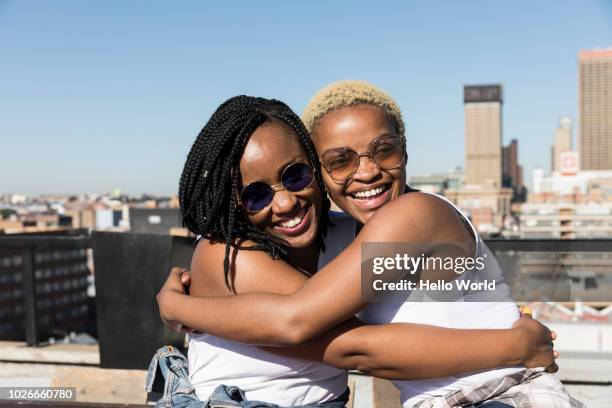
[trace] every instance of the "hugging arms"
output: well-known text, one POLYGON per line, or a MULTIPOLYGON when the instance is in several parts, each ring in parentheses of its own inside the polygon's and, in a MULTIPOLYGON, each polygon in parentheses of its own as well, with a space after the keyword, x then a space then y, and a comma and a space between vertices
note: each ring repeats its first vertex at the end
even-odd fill
MULTIPOLYGON (((442 243, 470 243, 469 254, 484 245, 471 225, 453 205, 433 195, 416 192, 405 185, 406 150, 402 117, 384 95, 364 102, 362 90, 339 93, 343 97, 316 110, 318 117, 310 123, 311 140, 298 118, 283 103, 248 97, 234 97, 219 107, 192 147, 181 179, 180 200, 185 226, 201 236, 192 261, 190 296, 184 294, 179 273, 175 269, 158 295, 161 317, 170 324, 179 323, 206 333, 192 338, 189 346, 218 341, 212 337, 265 346, 270 353, 327 363, 341 369, 359 369, 384 378, 409 380, 435 378, 486 370, 490 378, 503 372, 492 368, 522 365, 556 371, 552 342, 554 333, 528 317, 519 318, 515 307, 506 296, 500 304, 441 304, 446 320, 438 327, 426 324, 434 321, 427 305, 420 312, 400 307, 395 320, 392 313, 366 304, 361 296, 361 244, 367 242, 424 243, 427 255, 443 256, 442 243), (342 233, 327 222, 329 204, 325 190, 337 205, 363 226, 355 239, 355 228, 342 233), (320 261, 335 252, 322 250, 324 243, 333 244, 349 234, 351 243, 325 267, 320 261), (353 316, 361 311, 369 315, 366 325, 353 316), (341 99, 348 94, 359 96, 355 100, 341 99)), ((466 381, 479 384, 483 376, 462 374, 466 381)), ((423 393, 400 383, 407 391, 403 399, 423 393)), ((429 385, 443 392, 445 385, 438 383, 429 385)), ((250 386, 252 381, 243 376, 240 381, 250 386)))
POLYGON ((242 295, 207 297, 196 296, 207 292, 205 287, 216 286, 222 291, 223 281, 206 272, 206 263, 222 263, 225 246, 204 241, 199 243, 192 265, 193 274, 191 296, 184 295, 179 269, 174 269, 158 297, 162 317, 168 321, 178 321, 191 328, 235 341, 264 345, 300 345, 311 341, 310 345, 282 351, 308 358, 316 358, 340 368, 362 370, 382 378, 411 379, 439 377, 502 366, 520 365, 549 367, 552 371, 556 370, 551 348, 552 337, 549 331, 528 317, 521 318, 513 328, 502 330, 453 329, 406 323, 394 323, 382 325, 364 325, 353 316, 365 306, 361 297, 360 277, 361 259, 360 248, 362 242, 400 242, 425 233, 407 217, 397 217, 397 212, 413 211, 437 213, 436 223, 460 222, 441 200, 421 194, 406 194, 387 204, 376 213, 345 251, 309 279, 282 260, 273 260, 263 252, 239 250, 233 255, 237 289, 242 295), (383 221, 393 219, 393 223, 383 221))

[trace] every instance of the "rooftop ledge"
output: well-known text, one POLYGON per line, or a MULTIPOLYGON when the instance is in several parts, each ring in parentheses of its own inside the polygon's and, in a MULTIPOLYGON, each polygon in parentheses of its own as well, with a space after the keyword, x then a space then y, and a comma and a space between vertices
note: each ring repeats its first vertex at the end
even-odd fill
MULTIPOLYGON (((99 403, 143 406, 147 397, 144 387, 146 375, 146 370, 105 369, 99 368, 99 350, 97 345, 65 344, 56 344, 38 347, 28 347, 25 342, 0 341, 0 386, 77 386, 77 403, 99 403)), ((612 352, 580 352, 564 351, 559 359, 560 371, 556 374, 567 386, 571 393, 592 408, 603 408, 612 398, 612 352)), ((373 378, 353 370, 350 376, 350 382, 354 392, 353 408, 400 408, 398 391, 387 381, 373 378)), ((0 400, 0 408, 6 406, 0 400)))

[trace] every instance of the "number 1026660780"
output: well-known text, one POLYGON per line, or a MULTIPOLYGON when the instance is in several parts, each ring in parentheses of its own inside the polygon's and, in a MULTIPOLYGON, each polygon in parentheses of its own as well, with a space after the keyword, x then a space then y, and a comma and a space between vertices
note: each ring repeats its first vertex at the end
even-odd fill
POLYGON ((76 387, 0 387, 0 399, 9 400, 34 401, 56 400, 69 401, 76 401, 76 387))

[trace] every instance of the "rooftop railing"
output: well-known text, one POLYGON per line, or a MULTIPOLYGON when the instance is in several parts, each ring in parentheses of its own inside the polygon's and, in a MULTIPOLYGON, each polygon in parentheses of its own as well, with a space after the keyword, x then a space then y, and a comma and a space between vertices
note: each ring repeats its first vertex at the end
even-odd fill
MULTIPOLYGON (((82 313, 82 307, 87 304, 86 294, 88 274, 86 250, 93 249, 96 280, 97 335, 100 344, 101 366, 119 368, 142 368, 157 346, 167 343, 182 346, 182 337, 167 331, 159 319, 155 295, 163 283, 170 268, 175 265, 189 267, 194 242, 188 238, 135 233, 95 232, 91 235, 80 230, 67 235, 0 235, 0 339, 25 340, 29 346, 37 346, 51 333, 75 330, 87 323, 88 312, 82 313), (3 301, 1 297, 3 292, 12 295, 3 301)), ((523 258, 532 260, 531 268, 540 253, 554 256, 543 260, 554 264, 559 258, 574 280, 582 273, 585 277, 573 286, 590 292, 588 280, 593 278, 600 293, 606 278, 612 278, 612 267, 606 269, 612 258, 612 239, 574 240, 532 239, 486 240, 487 245, 497 255, 511 253, 527 254, 523 258), (571 254, 579 269, 574 268, 568 260, 567 254, 571 254), (580 257, 584 254, 591 256, 598 255, 594 265, 589 257, 580 257)), ((605 300, 612 301, 612 293, 604 291, 599 300, 601 305, 595 303, 598 312, 605 313, 605 300)))

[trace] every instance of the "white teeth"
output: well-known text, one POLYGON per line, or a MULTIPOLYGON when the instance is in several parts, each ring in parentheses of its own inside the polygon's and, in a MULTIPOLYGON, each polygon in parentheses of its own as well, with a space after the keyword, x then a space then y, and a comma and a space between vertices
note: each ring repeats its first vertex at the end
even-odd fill
POLYGON ((304 216, 297 216, 293 218, 279 224, 281 227, 290 228, 297 226, 302 221, 303 217, 304 216))
POLYGON ((355 198, 367 198, 373 196, 375 196, 381 193, 385 190, 385 186, 380 186, 380 187, 373 189, 370 190, 357 192, 352 194, 355 198))

